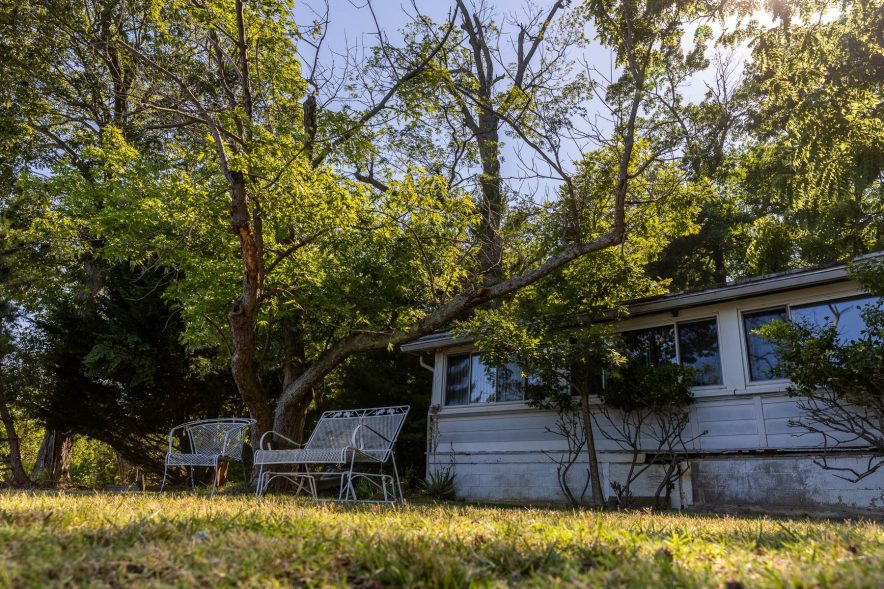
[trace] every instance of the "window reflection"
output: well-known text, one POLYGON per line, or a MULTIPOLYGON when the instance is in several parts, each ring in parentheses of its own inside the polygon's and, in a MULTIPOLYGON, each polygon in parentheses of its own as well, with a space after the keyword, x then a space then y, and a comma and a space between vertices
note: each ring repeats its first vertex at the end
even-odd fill
POLYGON ((648 365, 676 362, 674 326, 663 326, 653 328, 624 332, 622 336, 626 354, 635 358, 643 357, 648 365))
POLYGON ((717 385, 722 383, 721 366, 717 328, 717 323, 715 319, 677 324, 680 361, 682 365, 693 369, 693 384, 697 386, 717 385))
POLYGON ((744 314, 743 318, 750 377, 751 381, 763 381, 781 378, 785 375, 779 367, 780 359, 772 343, 760 335, 756 331, 762 327, 776 320, 786 320, 786 311, 783 307, 779 309, 769 310, 744 314))
POLYGON ((879 303, 882 299, 872 296, 860 297, 862 298, 845 299, 795 307, 791 308, 793 321, 812 327, 821 328, 834 325, 837 331, 839 342, 845 344, 860 339, 865 328, 862 312, 865 307, 879 303))
POLYGON ((693 385, 704 386, 722 384, 721 367, 716 318, 638 330, 629 331, 621 333, 626 355, 631 357, 643 359, 647 365, 674 363, 678 362, 694 370, 693 385), (676 352, 676 337, 678 341, 678 356, 676 352))
POLYGON ((454 354, 447 356, 445 392, 445 405, 457 405, 478 404, 507 401, 519 401, 524 399, 524 380, 521 369, 516 362, 510 362, 502 366, 487 366, 477 353, 468 353, 466 354, 454 354))
POLYGON ((458 355, 450 355, 447 359, 445 405, 464 405, 468 403, 469 399, 470 369, 470 354, 462 354, 458 355))
POLYGON ((485 403, 494 401, 495 386, 496 380, 496 368, 485 365, 477 354, 473 354, 472 359, 471 392, 470 403, 485 403))
POLYGON ((510 362, 497 369, 498 384, 497 397, 497 401, 512 401, 523 400, 524 396, 524 390, 521 369, 515 362, 510 362))

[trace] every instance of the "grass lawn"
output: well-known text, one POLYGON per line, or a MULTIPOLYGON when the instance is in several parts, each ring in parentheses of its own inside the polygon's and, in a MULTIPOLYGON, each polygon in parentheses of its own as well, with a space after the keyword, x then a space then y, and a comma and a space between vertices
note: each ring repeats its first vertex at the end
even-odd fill
POLYGON ((667 514, 574 512, 569 510, 479 507, 455 505, 411 505, 401 508, 355 507, 294 501, 289 497, 220 496, 213 499, 192 495, 49 493, 0 492, 0 587, 83 586, 174 586, 179 587, 252 586, 355 586, 367 588, 390 586, 605 586, 628 587, 665 586, 706 587, 884 587, 884 525, 862 521, 837 522, 771 518, 667 514))

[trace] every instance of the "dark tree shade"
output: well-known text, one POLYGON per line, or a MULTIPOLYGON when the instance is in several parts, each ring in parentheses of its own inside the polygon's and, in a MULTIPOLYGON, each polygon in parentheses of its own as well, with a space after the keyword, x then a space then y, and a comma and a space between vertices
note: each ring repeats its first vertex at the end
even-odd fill
POLYGON ((232 380, 228 372, 202 375, 194 370, 194 359, 180 343, 182 324, 178 312, 161 296, 168 277, 162 269, 130 268, 127 264, 114 267, 104 276, 106 285, 98 295, 84 300, 63 300, 37 324, 44 337, 46 368, 52 377, 52 385, 31 402, 47 427, 67 430, 106 442, 132 463, 153 471, 161 469, 167 434, 172 425, 192 419, 244 413, 232 380))

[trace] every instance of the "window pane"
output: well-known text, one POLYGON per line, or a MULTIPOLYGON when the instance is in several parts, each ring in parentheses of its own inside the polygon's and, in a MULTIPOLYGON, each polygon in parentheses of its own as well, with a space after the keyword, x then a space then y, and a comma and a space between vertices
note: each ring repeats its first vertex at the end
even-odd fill
POLYGON ((471 389, 470 403, 484 403, 493 402, 495 398, 496 369, 485 365, 481 360, 478 354, 473 354, 471 376, 472 380, 471 389))
POLYGON ((754 331, 775 320, 786 320, 785 308, 766 311, 744 314, 743 318, 749 366, 750 380, 755 381, 761 381, 779 378, 785 375, 778 369, 779 359, 775 349, 769 341, 756 333, 754 331))
POLYGON ((837 330, 840 343, 845 344, 860 338, 865 325, 861 312, 865 306, 878 303, 881 298, 872 296, 860 298, 820 303, 792 308, 792 320, 799 323, 804 323, 814 327, 824 327, 835 324, 837 330))
POLYGON ((523 380, 521 374, 521 368, 514 362, 510 362, 497 369, 498 384, 497 401, 516 401, 524 399, 524 393, 523 380))
POLYGON ((470 369, 470 354, 463 354, 461 355, 451 355, 447 357, 446 386, 445 405, 464 405, 468 403, 469 399, 470 369))
POLYGON ((721 384, 722 380, 718 337, 716 319, 678 324, 679 349, 681 365, 694 369, 693 384, 699 386, 721 384))
POLYGON ((675 340, 674 325, 624 332, 622 337, 625 345, 627 355, 634 357, 644 358, 648 365, 657 364, 671 363, 676 361, 675 352, 675 340))

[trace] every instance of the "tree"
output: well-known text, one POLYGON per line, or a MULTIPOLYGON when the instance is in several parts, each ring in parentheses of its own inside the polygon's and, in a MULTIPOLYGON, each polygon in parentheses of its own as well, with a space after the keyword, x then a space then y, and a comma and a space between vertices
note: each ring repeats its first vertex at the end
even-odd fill
POLYGON ((8 448, 8 459, 12 476, 11 481, 14 486, 23 487, 30 485, 31 481, 23 466, 20 439, 16 429, 15 419, 12 412, 13 402, 17 400, 18 395, 14 388, 15 379, 9 377, 14 370, 12 356, 14 348, 13 343, 12 325, 17 317, 12 306, 8 301, 0 301, 0 422, 4 427, 6 443, 8 448))
MULTIPOLYGON (((104 269, 124 260, 136 266, 156 263, 176 270, 176 280, 164 293, 179 303, 185 323, 184 342, 193 350, 216 349, 219 362, 227 358, 240 395, 262 431, 272 428, 299 437, 307 409, 326 376, 355 354, 393 347, 441 328, 476 309, 558 274, 575 262, 619 245, 636 226, 654 227, 654 202, 667 200, 678 174, 664 165, 680 147, 682 135, 660 98, 701 65, 705 33, 698 36, 698 48, 685 54, 680 47, 684 24, 702 16, 704 5, 669 3, 665 8, 590 1, 568 19, 562 2, 531 20, 515 34, 516 66, 500 68, 492 48, 492 16, 456 2, 450 23, 418 29, 398 51, 386 42, 376 52, 390 67, 365 70, 356 84, 362 103, 333 95, 304 57, 305 39, 318 46, 323 35, 295 27, 288 2, 177 3, 151 9, 132 2, 64 3, 64 18, 31 9, 26 25, 9 32, 29 42, 45 33, 58 45, 34 75, 40 92, 26 112, 15 111, 12 118, 42 140, 48 174, 26 165, 19 173, 16 189, 43 203, 40 219, 29 230, 51 245, 60 265, 75 268, 90 297, 100 291, 104 269), (400 125, 432 123, 441 109, 427 99, 427 87, 446 92, 446 107, 463 103, 476 125, 453 175, 393 165, 395 152, 384 142, 400 125), (563 187, 555 207, 534 206, 501 182, 501 128, 557 176, 563 187), (578 41, 585 19, 593 19, 600 40, 613 51, 619 79, 575 77, 560 90, 551 85, 567 46, 578 41), (579 153, 601 152, 611 168, 589 191, 580 189, 579 167, 559 137, 576 139, 579 153), (590 90, 604 96, 610 124, 576 124, 590 90), (491 90, 476 90, 474 83, 487 73, 491 90), (493 87, 500 75, 513 77, 504 89, 493 87), (457 178, 473 178, 477 189, 459 185, 457 178), (641 195, 648 186, 656 189, 650 202, 641 195)), ((9 72, 23 76, 22 61, 9 72)))
POLYGON ((595 70, 596 95, 602 97, 615 122, 615 132, 609 139, 600 127, 589 125, 590 132, 577 132, 565 122, 531 134, 543 138, 558 159, 557 137, 574 134, 586 141, 597 140, 598 149, 586 151, 573 172, 565 175, 562 199, 553 205, 548 217, 565 219, 537 230, 537 243, 561 238, 569 229, 602 234, 622 222, 625 237, 619 252, 609 251, 591 254, 531 285, 498 308, 476 313, 463 328, 478 337, 480 349, 498 361, 519 357, 526 374, 533 374, 535 399, 553 399, 552 405, 570 411, 580 408, 590 471, 591 499, 594 506, 604 504, 592 435, 589 381, 580 382, 575 375, 600 368, 608 354, 604 331, 586 328, 624 300, 659 292, 662 286, 647 278, 643 269, 671 238, 691 232, 698 205, 708 199, 708 183, 689 181, 685 172, 672 163, 686 138, 683 122, 684 108, 679 88, 692 73, 707 66, 704 55, 709 30, 699 27, 694 47, 685 53, 681 44, 686 24, 710 18, 705 5, 672 3, 652 7, 633 3, 586 2, 580 14, 591 19, 599 40, 613 52, 620 77, 611 81, 595 70), (574 313, 578 313, 583 330, 574 330, 574 313), (622 220, 610 214, 619 210, 617 203, 622 203, 622 220), (580 403, 575 406, 571 391, 579 393, 580 403))
POLYGON ((794 2, 769 4, 776 24, 766 28, 751 20, 733 33, 736 40, 752 39, 752 58, 746 63, 745 82, 740 92, 746 105, 745 127, 750 138, 739 156, 747 202, 756 219, 752 228, 753 242, 748 252, 744 272, 751 275, 850 258, 884 247, 883 198, 884 185, 884 91, 884 53, 879 36, 884 17, 880 0, 863 0, 855 2, 794 2))
MULTIPOLYGON (((183 325, 180 315, 163 294, 170 280, 169 269, 121 264, 104 272, 102 295, 85 301, 60 300, 37 321, 33 334, 35 354, 50 381, 26 399, 32 412, 51 431, 64 431, 102 441, 114 449, 127 462, 153 474, 161 474, 170 429, 175 425, 194 419, 240 413, 241 408, 233 381, 227 374, 211 371, 211 358, 190 355, 180 341, 183 325)), ((47 443, 59 443, 50 438, 47 443)))

